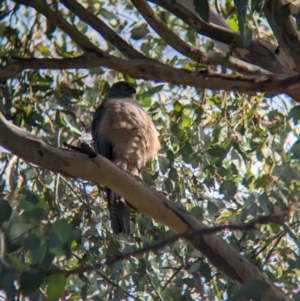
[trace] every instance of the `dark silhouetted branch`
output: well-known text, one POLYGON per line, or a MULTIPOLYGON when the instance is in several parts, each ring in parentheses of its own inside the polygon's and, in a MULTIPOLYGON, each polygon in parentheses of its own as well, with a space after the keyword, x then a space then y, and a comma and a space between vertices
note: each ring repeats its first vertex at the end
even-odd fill
POLYGON ((131 0, 131 1, 142 15, 147 22, 158 35, 169 45, 180 53, 194 61, 205 64, 210 65, 222 65, 230 68, 236 71, 241 72, 253 73, 262 74, 270 74, 272 73, 254 65, 244 62, 238 59, 224 53, 218 52, 208 53, 204 52, 197 48, 187 43, 174 33, 159 17, 151 7, 145 0, 131 0))
POLYGON ((104 22, 102 20, 86 9, 79 3, 75 0, 61 0, 60 2, 66 6, 70 10, 84 22, 91 26, 95 30, 107 41, 113 45, 124 55, 128 58, 133 59, 138 58, 142 58, 146 59, 147 57, 141 53, 128 43, 104 22))

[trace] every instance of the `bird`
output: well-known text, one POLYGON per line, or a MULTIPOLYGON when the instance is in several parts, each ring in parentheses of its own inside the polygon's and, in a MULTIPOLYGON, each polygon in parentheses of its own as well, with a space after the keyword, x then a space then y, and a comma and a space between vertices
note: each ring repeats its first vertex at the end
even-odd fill
MULTIPOLYGON (((153 160, 157 153, 161 147, 157 131, 150 116, 145 111, 138 103, 136 99, 136 89, 134 84, 124 81, 119 81, 112 85, 108 94, 107 98, 103 100, 94 113, 91 127, 91 131, 95 152, 105 157, 127 172, 134 176, 139 177, 142 169, 147 161, 153 160)), ((124 199, 107 187, 105 187, 106 196, 110 215, 110 222, 113 233, 117 234, 121 233, 130 234, 130 210, 128 205, 124 199)))

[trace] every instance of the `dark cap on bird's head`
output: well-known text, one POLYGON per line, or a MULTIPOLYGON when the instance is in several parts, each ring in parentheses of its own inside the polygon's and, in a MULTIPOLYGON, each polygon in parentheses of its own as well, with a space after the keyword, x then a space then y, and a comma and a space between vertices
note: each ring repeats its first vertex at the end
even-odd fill
POLYGON ((136 89, 134 84, 126 81, 121 81, 114 83, 110 89, 108 97, 126 97, 135 98, 136 94, 136 89))

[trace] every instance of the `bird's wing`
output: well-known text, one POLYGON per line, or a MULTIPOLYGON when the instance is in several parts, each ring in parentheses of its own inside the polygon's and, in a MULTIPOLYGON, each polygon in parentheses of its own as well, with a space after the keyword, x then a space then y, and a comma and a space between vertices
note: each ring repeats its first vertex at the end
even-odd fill
MULTIPOLYGON (((128 207, 123 199, 108 188, 106 186, 105 189, 108 203, 108 207, 110 214, 111 227, 114 233, 130 233, 130 212, 128 207)), ((104 101, 97 109, 94 114, 92 123, 91 128, 92 137, 94 142, 94 147, 95 151, 111 161, 114 159, 113 149, 114 145, 110 140, 106 132, 102 132, 98 129, 101 127, 101 122, 106 112, 107 108, 110 104, 109 101, 104 101)), ((111 129, 107 129, 108 132, 111 129)), ((113 118, 113 116, 110 117, 113 118)))
POLYGON ((113 145, 106 135, 105 134, 101 134, 99 130, 100 125, 105 113, 106 109, 106 101, 104 101, 97 109, 94 114, 92 123, 91 128, 92 137, 94 142, 94 150, 106 158, 110 160, 113 160, 113 145))

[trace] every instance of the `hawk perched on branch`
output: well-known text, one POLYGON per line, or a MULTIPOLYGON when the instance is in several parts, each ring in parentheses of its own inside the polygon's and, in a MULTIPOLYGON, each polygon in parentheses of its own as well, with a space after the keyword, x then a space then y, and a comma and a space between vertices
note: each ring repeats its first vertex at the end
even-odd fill
MULTIPOLYGON (((135 176, 139 176, 142 168, 148 160, 152 160, 160 148, 160 143, 158 139, 158 134, 151 119, 135 99, 136 94, 136 90, 133 84, 125 81, 116 82, 111 88, 108 97, 103 101, 94 114, 91 128, 95 151, 113 162, 118 166, 135 176)), ((129 208, 124 199, 119 196, 108 188, 106 188, 106 192, 110 216, 111 226, 114 233, 130 233, 130 213, 129 208)))

